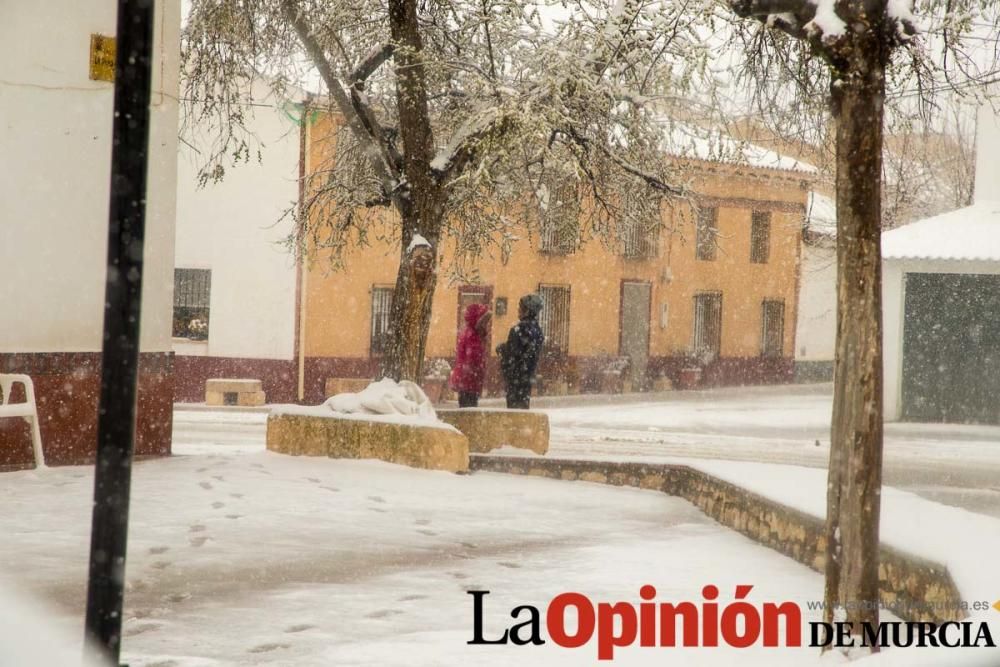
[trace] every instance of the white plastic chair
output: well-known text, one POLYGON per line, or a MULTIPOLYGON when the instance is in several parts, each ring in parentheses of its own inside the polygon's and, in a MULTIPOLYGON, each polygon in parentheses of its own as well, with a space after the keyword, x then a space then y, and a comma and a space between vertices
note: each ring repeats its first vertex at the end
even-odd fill
POLYGON ((37 408, 32 380, 29 376, 20 374, 0 374, 0 392, 2 392, 2 402, 0 402, 0 418, 9 417, 20 417, 25 419, 30 423, 33 449, 36 467, 41 468, 45 467, 44 457, 41 440, 37 408), (26 401, 22 403, 10 403, 13 385, 18 383, 24 386, 26 401))

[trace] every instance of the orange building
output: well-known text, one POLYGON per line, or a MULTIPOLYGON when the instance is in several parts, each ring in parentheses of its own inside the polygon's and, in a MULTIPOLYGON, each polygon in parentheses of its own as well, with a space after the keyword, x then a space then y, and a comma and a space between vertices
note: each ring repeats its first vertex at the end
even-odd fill
MULTIPOLYGON (((774 168, 694 160, 690 161, 697 212, 688 201, 662 207, 664 232, 615 252, 596 240, 570 250, 548 236, 517 241, 506 264, 488 256, 477 261, 478 284, 452 284, 441 270, 433 305, 425 368, 437 357, 451 360, 464 306, 474 300, 486 301, 494 311, 492 349, 516 322, 518 297, 531 292, 540 293, 545 303, 540 320, 547 339, 540 370, 542 392, 607 390, 612 369, 624 369, 619 388, 647 389, 669 380, 683 383, 682 369, 702 368, 700 383, 708 385, 782 382, 791 378, 795 343, 800 238, 811 173, 802 167, 774 168)), ((399 258, 399 247, 373 241, 372 245, 348 250, 345 269, 331 272, 321 257, 300 275, 299 354, 301 390, 307 403, 321 399, 329 377, 371 377, 377 372, 382 335, 386 327, 399 258)), ((328 123, 321 119, 307 129, 304 153, 308 171, 316 170, 329 146, 328 123)), ((500 389, 495 357, 491 357, 488 392, 500 389)))

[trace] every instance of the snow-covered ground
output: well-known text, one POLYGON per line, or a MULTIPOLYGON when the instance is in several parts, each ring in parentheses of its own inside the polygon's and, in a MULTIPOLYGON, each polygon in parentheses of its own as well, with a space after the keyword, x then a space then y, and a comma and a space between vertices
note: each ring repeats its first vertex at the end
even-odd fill
MULTIPOLYGON (((201 446, 179 444, 177 457, 137 463, 133 477, 123 656, 133 667, 175 667, 233 665, 426 665, 595 664, 596 648, 472 646, 472 599, 467 590, 488 590, 485 627, 488 637, 508 627, 513 606, 530 603, 542 609, 556 593, 580 590, 595 600, 638 602, 640 585, 654 584, 660 601, 702 600, 701 587, 712 582, 730 600, 737 584, 753 583, 753 601, 808 601, 822 597, 821 576, 708 520, 688 503, 657 492, 484 473, 464 476, 410 469, 379 462, 297 458, 217 444, 210 455, 201 446)), ((87 466, 7 473, 0 488, 0 571, 21 591, 52 607, 48 622, 71 636, 81 632, 93 473, 87 466)), ((754 665, 818 665, 816 649, 629 649, 618 650, 615 664, 754 665)), ((814 612, 804 611, 805 620, 817 620, 814 612)))

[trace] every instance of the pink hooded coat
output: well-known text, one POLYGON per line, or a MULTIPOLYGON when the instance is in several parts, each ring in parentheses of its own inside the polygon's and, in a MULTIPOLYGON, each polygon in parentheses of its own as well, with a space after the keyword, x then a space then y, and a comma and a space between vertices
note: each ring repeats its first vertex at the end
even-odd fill
POLYGON ((476 326, 482 316, 488 312, 488 306, 478 303, 468 305, 464 315, 466 326, 460 333, 457 340, 455 363, 449 380, 451 388, 457 391, 481 394, 485 376, 486 352, 485 348, 486 342, 478 333, 476 326))

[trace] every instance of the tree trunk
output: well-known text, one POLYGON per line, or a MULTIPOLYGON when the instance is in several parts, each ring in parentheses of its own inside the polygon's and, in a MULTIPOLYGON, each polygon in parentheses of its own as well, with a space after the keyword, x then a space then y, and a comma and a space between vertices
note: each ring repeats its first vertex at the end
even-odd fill
POLYGON ((854 623, 855 634, 861 622, 879 622, 878 545, 882 455, 883 413, 881 277, 881 195, 884 68, 877 53, 859 47, 849 75, 835 80, 832 89, 837 127, 837 218, 838 306, 834 396, 828 488, 825 621, 833 621, 835 606, 846 611, 846 620, 854 623))
POLYGON ((389 324, 389 342, 383 362, 382 375, 397 380, 420 381, 436 280, 433 268, 436 264, 445 197, 443 185, 434 177, 430 164, 435 146, 429 113, 422 45, 415 0, 389 0, 389 19, 392 38, 395 45, 394 60, 400 137, 403 144, 403 172, 405 181, 399 185, 400 196, 396 200, 401 219, 401 253, 389 324), (432 270, 430 277, 422 277, 414 272, 412 258, 406 250, 415 234, 420 234, 431 244, 432 270))
MULTIPOLYGON (((431 310, 436 283, 436 272, 426 280, 417 280, 410 266, 406 251, 413 233, 405 235, 402 245, 400 261, 390 314, 387 348, 384 352, 381 375, 396 380, 408 380, 419 383, 422 378, 422 367, 430 324, 431 310)), ((432 252, 436 265, 438 240, 436 235, 426 239, 432 244, 432 252)), ((410 228, 404 219, 404 227, 410 228)))

